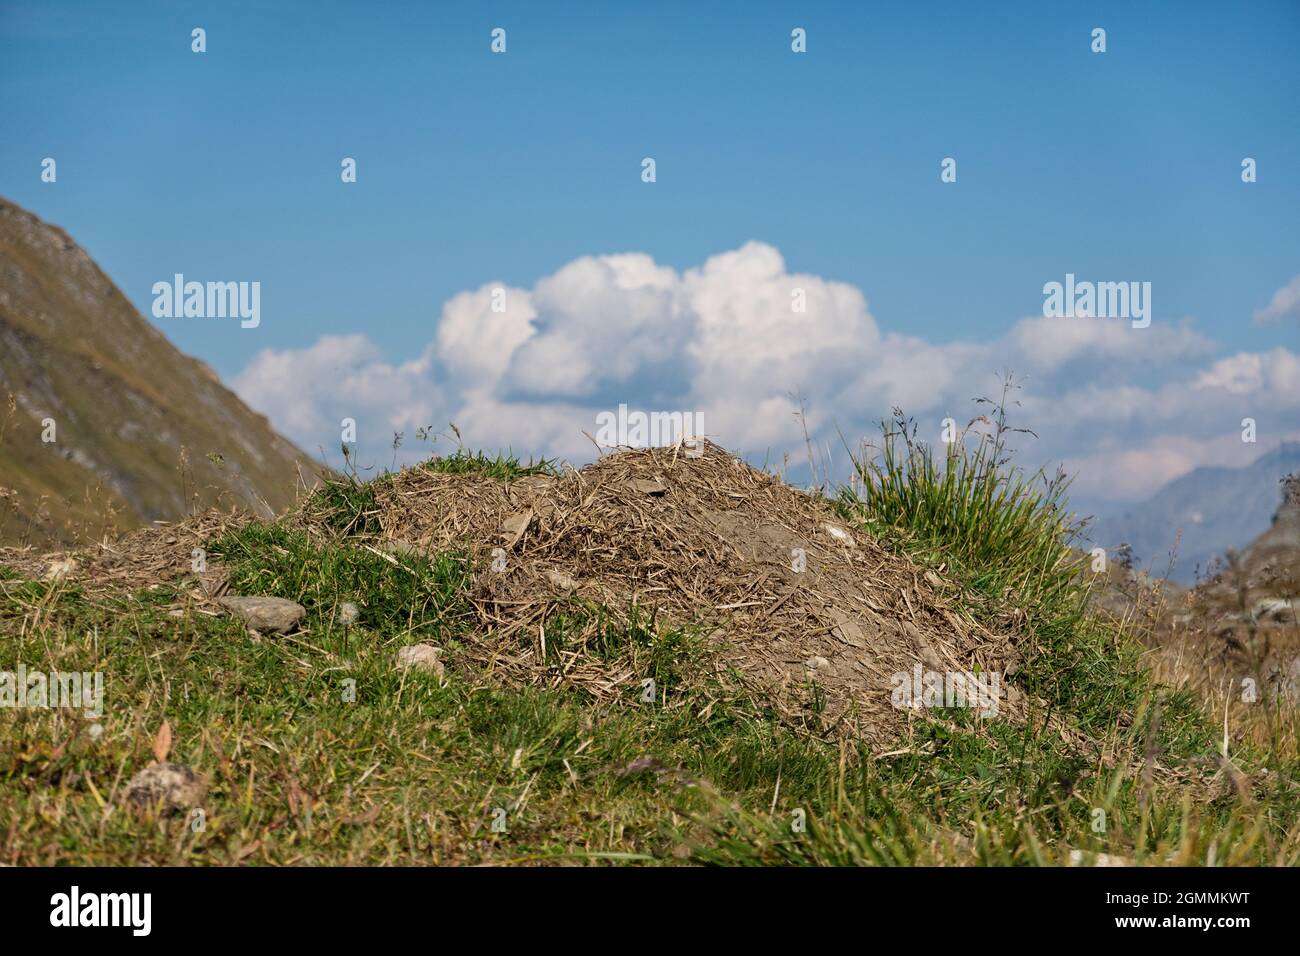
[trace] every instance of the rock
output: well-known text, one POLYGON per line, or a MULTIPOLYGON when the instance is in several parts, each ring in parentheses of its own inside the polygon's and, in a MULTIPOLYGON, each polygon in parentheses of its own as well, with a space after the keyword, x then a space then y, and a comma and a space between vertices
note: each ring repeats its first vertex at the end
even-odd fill
POLYGON ((511 550, 523 537, 534 519, 534 511, 529 508, 511 515, 504 521, 499 532, 506 549, 511 550))
POLYGON ((128 802, 139 809, 160 810, 164 812, 187 810, 199 805, 206 793, 207 781, 188 766, 176 763, 152 763, 136 774, 127 785, 126 798, 128 802))
POLYGON ((388 554, 398 557, 416 556, 424 552, 418 546, 404 539, 392 539, 378 542, 378 549, 388 554))
POLYGON ((552 569, 545 572, 545 576, 550 583, 559 590, 568 593, 576 590, 577 586, 575 580, 568 574, 562 571, 552 569))
POLYGON ((833 610, 832 613, 835 620, 835 625, 832 630, 832 634, 840 641, 852 647, 862 649, 868 646, 865 634, 860 626, 848 615, 838 610, 833 610))
POLYGON ((413 669, 429 671, 433 671, 440 676, 444 673, 444 666, 440 659, 442 653, 442 649, 429 644, 418 644, 404 647, 398 650, 396 659, 397 665, 404 669, 413 669))
POLYGON ((812 656, 804 661, 804 667, 811 671, 823 671, 830 669, 830 663, 825 657, 819 656, 812 656))
POLYGON ((284 598, 261 596, 226 596, 218 599, 218 602, 244 621, 250 628, 261 632, 284 633, 293 629, 305 615, 305 608, 296 602, 284 598))
POLYGON ((359 609, 355 603, 349 602, 342 602, 338 609, 338 622, 347 628, 353 625, 359 620, 359 609))

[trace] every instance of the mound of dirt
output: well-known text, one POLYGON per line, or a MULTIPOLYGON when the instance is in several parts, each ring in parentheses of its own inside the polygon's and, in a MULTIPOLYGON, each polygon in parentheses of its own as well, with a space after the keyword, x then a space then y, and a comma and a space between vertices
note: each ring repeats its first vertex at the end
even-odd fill
MULTIPOLYGON (((890 703, 894 675, 912 673, 915 665, 936 673, 1014 673, 1021 655, 1010 635, 992 633, 959 616, 941 594, 942 580, 843 526, 830 504, 801 492, 709 443, 697 459, 670 448, 623 451, 557 477, 529 477, 507 484, 492 479, 411 469, 377 487, 378 518, 384 537, 432 551, 450 547, 469 548, 478 571, 472 601, 497 640, 514 632, 537 636, 546 618, 576 596, 611 609, 648 609, 672 623, 705 626, 724 662, 786 715, 806 722, 813 711, 824 730, 836 726, 877 743, 895 739, 908 714, 890 703)), ((1013 687, 999 706, 1014 713, 1022 705, 1013 687)), ((523 656, 537 658, 538 646, 523 656)))
MULTIPOLYGON (((470 554, 475 572, 468 596, 480 625, 465 639, 475 658, 510 680, 577 684, 598 695, 626 695, 644 676, 628 666, 616 671, 579 655, 556 666, 543 645, 547 621, 580 605, 600 607, 616 618, 653 615, 659 625, 701 628, 720 666, 789 720, 815 732, 852 734, 879 751, 894 744, 916 712, 895 706, 890 695, 902 675, 985 673, 1003 678, 997 709, 999 719, 1023 720, 1024 697, 1004 679, 1020 666, 1022 638, 1010 633, 994 633, 960 613, 950 584, 844 525, 829 501, 809 495, 707 443, 697 458, 671 448, 622 451, 557 476, 529 476, 508 483, 478 474, 446 474, 416 466, 373 483, 379 534, 351 539, 383 553, 453 549, 470 554)), ((210 512, 179 524, 147 530, 74 556, 74 577, 118 588, 136 588, 191 575, 193 550, 248 516, 210 512)), ((34 577, 65 559, 10 553, 1 560, 34 577)), ((286 520, 323 536, 332 535, 310 500, 286 520)), ((221 593, 221 569, 214 566, 201 576, 208 596, 221 593)))

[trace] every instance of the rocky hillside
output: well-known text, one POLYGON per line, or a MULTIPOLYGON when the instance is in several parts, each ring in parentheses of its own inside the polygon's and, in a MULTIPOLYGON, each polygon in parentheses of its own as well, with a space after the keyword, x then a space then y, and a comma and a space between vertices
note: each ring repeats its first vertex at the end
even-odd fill
POLYGON ((178 519, 195 507, 217 503, 239 505, 262 513, 283 508, 294 500, 300 465, 304 478, 311 482, 315 466, 309 457, 277 434, 265 418, 247 408, 203 363, 179 353, 65 232, 0 198, 0 542, 67 543, 161 519, 178 519), (48 418, 54 420, 54 441, 46 442, 48 418))
POLYGON ((1176 583, 1191 584, 1212 575, 1228 549, 1241 549, 1270 527, 1277 505, 1280 481, 1288 474, 1300 472, 1300 443, 1283 443, 1245 468, 1201 467, 1168 484, 1148 500, 1125 514, 1101 518, 1089 531, 1091 541, 1110 550, 1125 542, 1132 547, 1136 564, 1161 577, 1167 572, 1176 583), (1170 552, 1176 553, 1170 570, 1170 552))
POLYGON ((1292 702, 1300 701, 1300 476, 1291 476, 1282 483, 1282 500, 1266 530, 1242 550, 1229 549, 1213 568, 1214 574, 1190 590, 1115 562, 1092 581, 1092 603, 1118 620, 1128 622, 1156 648, 1156 669, 1175 686, 1204 686, 1219 694, 1249 678, 1264 691, 1285 693, 1292 702))

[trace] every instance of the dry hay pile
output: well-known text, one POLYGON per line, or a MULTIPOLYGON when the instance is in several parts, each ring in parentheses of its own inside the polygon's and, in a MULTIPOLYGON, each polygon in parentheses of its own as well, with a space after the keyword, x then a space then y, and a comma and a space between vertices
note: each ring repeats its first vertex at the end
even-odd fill
MULTIPOLYGON (((486 636, 479 645, 499 667, 540 670, 545 621, 579 599, 618 612, 653 610, 660 624, 703 625, 723 664, 735 669, 745 684, 770 699, 782 714, 807 723, 815 683, 819 729, 848 731, 880 744, 895 737, 908 715, 890 704, 891 676, 920 666, 939 673, 1014 672, 1020 656, 1012 640, 959 617, 939 595, 940 579, 842 526, 831 506, 747 465, 711 443, 697 459, 671 448, 619 452, 559 477, 531 476, 507 484, 490 478, 411 469, 376 487, 381 537, 423 550, 467 549, 475 559, 472 597, 486 636), (795 571, 802 548, 805 568, 795 571)), ((1015 689, 1005 685, 1000 716, 1016 718, 1025 708, 1015 689)), ((580 661, 558 679, 599 683, 601 676, 581 673, 580 661)), ((615 681, 636 684, 638 675, 622 674, 615 681)))

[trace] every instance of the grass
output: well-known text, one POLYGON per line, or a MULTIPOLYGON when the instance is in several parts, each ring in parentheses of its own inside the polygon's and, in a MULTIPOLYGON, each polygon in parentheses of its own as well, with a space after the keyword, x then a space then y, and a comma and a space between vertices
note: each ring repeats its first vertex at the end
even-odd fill
POLYGON ((491 458, 481 451, 472 453, 460 448, 456 453, 448 456, 434 457, 418 466, 424 470, 445 474, 476 474, 502 481, 511 481, 530 476, 555 476, 559 474, 559 467, 554 459, 542 459, 535 462, 531 459, 526 463, 521 462, 517 457, 509 454, 499 454, 491 458))
MULTIPOLYGON (((632 609, 621 615, 573 599, 544 623, 546 671, 536 687, 505 680, 465 651, 469 634, 464 591, 473 570, 460 554, 389 557, 353 537, 369 515, 363 484, 318 492, 341 515, 332 537, 313 536, 288 524, 251 524, 210 543, 238 590, 293 598, 308 608, 304 631, 286 639, 254 638, 230 618, 202 613, 187 582, 107 598, 61 584, 0 577, 0 659, 37 667, 105 671, 108 708, 97 722, 73 711, 0 708, 0 861, 16 863, 246 864, 573 863, 601 864, 1056 864, 1102 852, 1145 863, 1300 863, 1295 753, 1234 752, 1242 774, 1271 771, 1256 787, 1209 779, 1221 763, 1215 731, 1189 695, 1158 686, 1141 666, 1135 640, 1093 616, 1064 542, 1070 528, 1050 490, 1008 469, 995 437, 936 462, 895 425, 884 430, 884 455, 861 463, 860 482, 837 500, 842 516, 954 580, 963 614, 1021 630, 1027 658, 1013 680, 1038 705, 1027 723, 975 722, 961 710, 917 722, 889 756, 873 758, 849 744, 812 738, 785 724, 716 667, 701 636, 632 609), (125 782, 151 759, 151 743, 165 720, 176 742, 170 758, 197 767, 212 778, 200 827, 190 817, 139 819, 119 808, 125 782), (574 658, 632 676, 622 697, 598 697, 559 679, 574 658), (449 665, 444 675, 395 669, 396 650, 422 640, 444 647, 449 665), (343 601, 359 605, 358 624, 344 628, 337 612, 343 601), (656 681, 650 700, 638 691, 646 678, 656 681)), ((535 466, 476 454, 428 467, 473 470, 508 480, 535 466)), ((503 656, 524 650, 501 640, 503 656)))
POLYGON ((383 633, 443 639, 453 634, 465 618, 463 594, 470 570, 464 558, 451 552, 431 557, 416 553, 395 557, 352 543, 329 544, 314 540, 304 531, 277 524, 253 524, 230 532, 212 544, 209 552, 226 566, 232 591, 245 594, 268 594, 292 599, 307 608, 309 624, 315 632, 334 630, 339 606, 347 601, 358 606, 360 627, 383 633))
MULTIPOLYGON (((1068 481, 1025 474, 1009 464, 1008 437, 1015 432, 1006 424, 1006 392, 987 415, 976 420, 991 425, 991 431, 961 433, 939 454, 915 438, 915 424, 897 412, 893 421, 881 423, 882 441, 875 456, 856 459, 857 482, 839 492, 838 505, 843 516, 922 563, 943 571, 961 587, 964 607, 978 619, 1029 634, 1027 659, 1015 679, 1030 696, 1048 701, 1057 714, 1069 715, 1083 731, 1094 733, 1128 721, 1141 701, 1155 690, 1149 674, 1139 665, 1140 645, 1090 613, 1082 569, 1088 559, 1069 547, 1080 526, 1063 510, 1068 481)), ((1173 695, 1164 704, 1175 712, 1171 745, 1193 750, 1207 746, 1209 736, 1195 731, 1194 706, 1187 695, 1173 695)))
MULTIPOLYGON (((694 697, 668 707, 636 701, 596 706, 583 695, 543 688, 501 688, 455 672, 445 678, 393 669, 393 651, 413 638, 405 617, 380 618, 376 629, 331 627, 324 602, 317 601, 308 629, 294 640, 253 640, 230 618, 167 614, 187 600, 185 589, 147 591, 103 603, 61 586, 33 582, 5 590, 1 622, 6 654, 51 668, 105 670, 108 702, 97 739, 80 711, 0 710, 0 832, 7 832, 5 863, 379 863, 645 860, 672 862, 690 834, 689 812, 706 812, 708 803, 685 784, 694 774, 761 801, 778 767, 833 769, 816 745, 776 725, 742 698, 694 697), (141 821, 114 807, 129 776, 150 761, 150 742, 165 719, 178 742, 170 758, 201 768, 212 776, 201 830, 188 818, 141 821), (505 810, 505 833, 491 830, 498 810, 505 810)), ((657 645, 651 630, 602 628, 608 654, 657 645)), ((240 573, 276 575, 284 558, 278 555, 263 570, 246 563, 240 573)), ((670 637, 667 652, 679 665, 690 644, 670 637)), ((817 778, 809 773, 805 785, 790 781, 789 793, 810 795, 817 778)), ((354 561, 347 555, 318 558, 322 568, 354 561)), ((324 584, 300 588, 300 597, 330 593, 324 584)))

